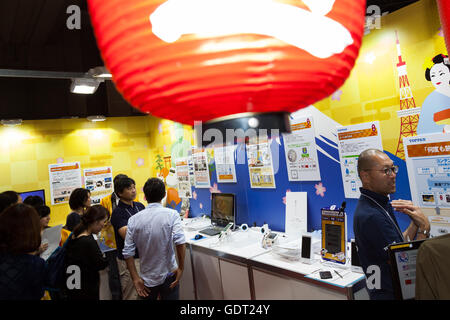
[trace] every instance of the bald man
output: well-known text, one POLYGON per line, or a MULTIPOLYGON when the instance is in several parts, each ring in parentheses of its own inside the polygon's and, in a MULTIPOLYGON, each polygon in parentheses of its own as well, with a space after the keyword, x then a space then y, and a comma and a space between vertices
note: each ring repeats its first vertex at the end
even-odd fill
POLYGON ((373 288, 368 288, 371 300, 384 300, 395 299, 390 269, 388 261, 387 245, 417 239, 423 239, 429 237, 430 225, 428 220, 418 207, 414 206, 412 202, 407 200, 396 200, 390 201, 389 195, 396 192, 396 178, 398 171, 398 166, 394 166, 393 161, 382 151, 375 149, 369 149, 362 152, 358 159, 358 173, 362 183, 361 194, 354 215, 354 221, 353 225, 358 254, 362 267, 368 279, 373 273, 373 269, 367 270, 368 266, 379 266, 381 275, 380 286, 373 288), (401 231, 394 215, 394 209, 411 217, 411 223, 405 231, 401 231))

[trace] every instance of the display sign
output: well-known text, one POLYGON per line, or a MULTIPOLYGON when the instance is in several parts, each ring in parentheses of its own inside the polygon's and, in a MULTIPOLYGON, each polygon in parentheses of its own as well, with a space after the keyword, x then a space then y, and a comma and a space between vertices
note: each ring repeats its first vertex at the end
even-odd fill
POLYGON ((187 158, 178 158, 175 163, 176 167, 176 172, 178 187, 178 194, 180 198, 192 198, 192 189, 189 177, 189 167, 187 158))
POLYGON ((74 189, 82 187, 81 170, 80 166, 80 162, 73 162, 71 163, 67 163, 49 164, 49 180, 50 184, 51 204, 53 205, 65 203, 68 203, 71 193, 74 189))
POLYGON ((420 207, 431 207, 450 208, 450 133, 434 134, 411 137, 404 138, 405 158, 407 166, 411 192, 413 202, 420 207))
POLYGON ((270 148, 270 144, 267 138, 251 138, 247 146, 247 156, 249 171, 251 188, 276 188, 275 183, 271 152, 270 148))
POLYGON ((367 149, 372 148, 383 151, 380 128, 379 122, 377 121, 337 128, 338 143, 341 171, 345 196, 347 198, 359 198, 360 196, 359 188, 362 184, 358 176, 357 167, 358 158, 361 152, 367 149))
POLYGON ((321 255, 324 260, 341 264, 345 264, 346 260, 347 250, 346 245, 347 233, 346 226, 347 228, 346 214, 344 211, 337 209, 335 210, 327 208, 323 208, 321 211, 322 239, 322 248, 321 255))
POLYGON ((237 182, 234 153, 237 146, 233 145, 214 149, 214 155, 216 171, 217 179, 217 183, 235 183, 237 182))
POLYGON ((210 178, 208 164, 208 159, 206 151, 202 148, 198 148, 192 147, 192 161, 194 172, 194 179, 196 188, 211 188, 210 182, 210 178))
POLYGON ((286 163, 289 181, 317 181, 321 180, 315 140, 315 134, 312 117, 308 117, 298 118, 291 121, 291 127, 292 133, 283 135, 286 163))
POLYGON ((85 186, 91 193, 91 205, 99 204, 102 198, 113 192, 113 180, 112 167, 101 167, 97 168, 83 169, 85 186))

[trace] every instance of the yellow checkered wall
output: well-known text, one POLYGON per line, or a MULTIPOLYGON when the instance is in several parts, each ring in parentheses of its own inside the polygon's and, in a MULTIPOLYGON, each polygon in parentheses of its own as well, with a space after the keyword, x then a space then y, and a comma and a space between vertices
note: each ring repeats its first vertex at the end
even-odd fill
MULTIPOLYGON (((67 214, 71 212, 68 204, 50 205, 50 193, 48 165, 60 162, 71 162, 80 161, 81 169, 108 166, 112 166, 113 174, 123 173, 135 179, 138 192, 138 201, 145 203, 142 188, 147 178, 156 176, 155 161, 157 155, 170 156, 171 146, 175 141, 175 123, 170 121, 148 116, 142 117, 126 117, 108 118, 103 122, 90 122, 85 119, 68 119, 24 121, 21 126, 11 127, 0 126, 0 192, 11 190, 22 192, 45 188, 46 203, 51 207, 51 225, 64 224, 67 214)), ((184 138, 192 143, 192 127, 183 125, 184 138)))

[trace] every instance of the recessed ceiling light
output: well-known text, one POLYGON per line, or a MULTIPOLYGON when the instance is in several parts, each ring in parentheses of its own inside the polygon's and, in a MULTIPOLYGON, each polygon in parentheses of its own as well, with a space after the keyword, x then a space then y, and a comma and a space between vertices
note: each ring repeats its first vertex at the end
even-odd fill
POLYGON ((22 119, 2 119, 1 122, 2 125, 7 126, 11 126, 9 127, 20 125, 22 124, 22 119))
POLYGON ((88 116, 87 119, 88 120, 92 122, 96 122, 105 121, 106 119, 106 117, 102 115, 96 115, 92 116, 88 116))

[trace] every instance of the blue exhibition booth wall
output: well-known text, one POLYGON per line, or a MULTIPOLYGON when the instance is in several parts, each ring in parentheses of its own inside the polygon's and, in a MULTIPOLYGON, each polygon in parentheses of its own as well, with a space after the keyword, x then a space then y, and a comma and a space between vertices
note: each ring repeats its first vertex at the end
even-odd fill
MULTIPOLYGON (((255 223, 260 226, 267 222, 271 230, 285 232, 285 216, 286 206, 284 200, 287 190, 294 192, 307 192, 307 222, 308 232, 321 229, 321 209, 332 205, 341 206, 342 202, 346 200, 347 226, 347 234, 348 240, 354 238, 353 227, 353 216, 358 200, 345 198, 339 160, 339 153, 336 143, 322 136, 319 140, 316 136, 316 143, 327 155, 318 150, 318 158, 321 177, 321 181, 289 182, 284 149, 283 137, 271 140, 271 148, 276 187, 275 189, 263 189, 251 188, 246 153, 245 144, 238 144, 235 153, 235 159, 246 160, 236 164, 237 183, 217 183, 217 179, 213 157, 209 157, 209 167, 211 188, 193 188, 194 196, 190 201, 190 216, 195 217, 203 215, 210 215, 211 205, 211 192, 234 193, 236 197, 236 221, 238 225, 246 223, 250 226, 255 223)), ((402 199, 411 200, 410 190, 405 161, 387 152, 388 156, 400 167, 397 177, 397 190, 395 194, 391 195, 391 199, 402 199)), ((410 218, 400 213, 395 213, 396 217, 401 229, 403 230, 410 224, 410 218)))

